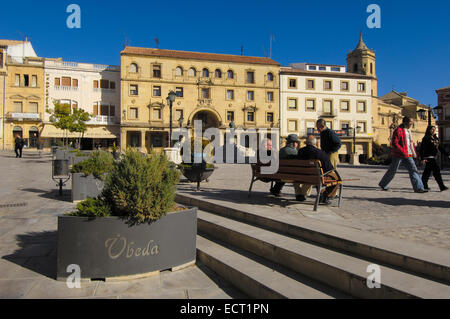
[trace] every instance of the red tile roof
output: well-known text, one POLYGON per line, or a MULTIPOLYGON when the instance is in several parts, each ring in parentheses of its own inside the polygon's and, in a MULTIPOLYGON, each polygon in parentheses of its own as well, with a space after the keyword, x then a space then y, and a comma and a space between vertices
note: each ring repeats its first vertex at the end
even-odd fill
POLYGON ((269 58, 259 57, 242 56, 236 55, 230 55, 209 53, 193 52, 183 51, 167 50, 148 48, 130 47, 126 47, 120 54, 127 55, 140 55, 181 59, 205 60, 209 61, 232 62, 236 63, 257 64, 263 64, 279 66, 279 63, 269 58))

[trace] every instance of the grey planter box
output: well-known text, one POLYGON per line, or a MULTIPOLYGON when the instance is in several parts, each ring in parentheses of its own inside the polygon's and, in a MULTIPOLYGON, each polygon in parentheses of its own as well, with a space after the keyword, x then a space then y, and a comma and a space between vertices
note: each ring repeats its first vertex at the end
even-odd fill
POLYGON ((176 268, 190 263, 194 263, 196 258, 197 208, 193 207, 187 210, 168 214, 159 220, 150 224, 142 224, 130 226, 123 220, 118 217, 111 217, 91 219, 80 217, 58 216, 57 276, 57 280, 66 280, 72 273, 67 273, 67 266, 72 265, 79 265, 81 272, 81 279, 107 279, 125 277, 137 277, 157 271, 176 268))
POLYGON ((92 175, 86 176, 82 173, 72 173, 72 202, 76 202, 85 200, 88 197, 94 198, 100 195, 103 190, 105 182, 96 178, 92 175))

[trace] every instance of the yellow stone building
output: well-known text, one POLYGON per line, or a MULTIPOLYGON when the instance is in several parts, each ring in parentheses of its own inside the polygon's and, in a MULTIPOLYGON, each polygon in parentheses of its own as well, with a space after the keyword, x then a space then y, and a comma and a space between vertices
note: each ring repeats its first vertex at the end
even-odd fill
POLYGON ((237 129, 279 128, 279 76, 280 64, 268 58, 154 49, 148 48, 126 47, 121 53, 121 148, 124 149, 129 146, 140 147, 142 151, 149 152, 151 148, 158 150, 168 146, 170 119, 170 110, 166 98, 171 90, 177 94, 173 107, 172 125, 174 130, 180 126, 192 128, 195 120, 202 120, 204 128, 215 127, 220 128, 222 144, 225 132, 233 121, 237 129))
POLYGON ((5 108, 4 108, 6 100, 5 92, 6 88, 6 82, 7 72, 6 63, 6 59, 7 53, 6 55, 7 46, 3 44, 0 43, 0 107, 0 115, 1 119, 0 124, 0 145, 4 146, 3 145, 4 141, 4 124, 5 108))
MULTIPOLYGON (((389 147, 392 133, 396 126, 401 124, 403 117, 408 116, 414 120, 414 124, 411 130, 414 142, 416 145, 421 141, 425 134, 426 129, 429 124, 428 111, 430 107, 419 103, 419 101, 407 96, 407 92, 397 92, 393 90, 378 99, 379 107, 373 114, 374 122, 378 124, 378 128, 374 138, 374 141, 379 145, 387 144, 389 147)), ((431 115, 431 125, 436 125, 436 120, 432 112, 431 115)))
POLYGON ((27 148, 36 148, 38 145, 40 132, 42 129, 42 123, 44 115, 44 91, 45 87, 44 82, 44 63, 42 58, 34 57, 25 57, 18 59, 7 55, 7 74, 5 88, 5 92, 4 129, 4 149, 14 149, 14 139, 17 134, 25 139, 25 144, 27 148))

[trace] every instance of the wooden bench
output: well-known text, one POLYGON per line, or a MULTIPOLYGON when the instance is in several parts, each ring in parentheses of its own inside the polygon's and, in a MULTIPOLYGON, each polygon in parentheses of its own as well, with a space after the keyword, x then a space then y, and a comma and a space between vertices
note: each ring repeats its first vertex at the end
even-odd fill
POLYGON ((317 192, 317 197, 315 202, 314 211, 317 211, 321 192, 328 186, 339 185, 339 199, 338 206, 340 207, 342 196, 343 183, 342 179, 336 170, 329 171, 324 173, 321 164, 320 160, 280 160, 278 172, 274 174, 261 174, 261 167, 268 166, 271 164, 265 164, 259 163, 255 164, 251 164, 252 172, 252 179, 249 191, 249 197, 251 196, 251 192, 254 182, 259 180, 266 183, 273 182, 308 184, 316 188, 317 192), (338 178, 337 181, 326 176, 334 171, 338 178))

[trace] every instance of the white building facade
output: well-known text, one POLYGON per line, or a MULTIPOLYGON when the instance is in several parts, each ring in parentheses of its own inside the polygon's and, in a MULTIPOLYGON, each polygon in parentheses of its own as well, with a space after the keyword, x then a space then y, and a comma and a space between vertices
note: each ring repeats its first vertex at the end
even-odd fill
MULTIPOLYGON (((120 67, 116 66, 61 61, 61 59, 45 59, 45 78, 46 82, 45 103, 46 109, 52 110, 56 101, 62 104, 68 104, 72 109, 82 109, 90 114, 92 118, 88 123, 88 130, 83 136, 82 149, 92 149, 98 147, 109 147, 120 140, 120 67)), ((53 144, 64 136, 62 131, 55 128, 50 124, 50 114, 46 112, 44 120, 45 126, 41 137, 47 139, 46 145, 53 144)), ((69 134, 69 138, 78 138, 80 134, 69 134)))
POLYGON ((280 79, 280 106, 281 136, 285 138, 290 134, 297 134, 300 139, 305 139, 308 134, 318 134, 315 126, 317 119, 324 119, 330 129, 336 130, 344 144, 339 152, 341 162, 346 162, 350 160, 350 155, 355 151, 359 158, 371 158, 372 152, 372 78, 365 75, 345 72, 347 67, 343 66, 301 63, 281 68, 280 79), (356 127, 356 136, 352 135, 356 127))

